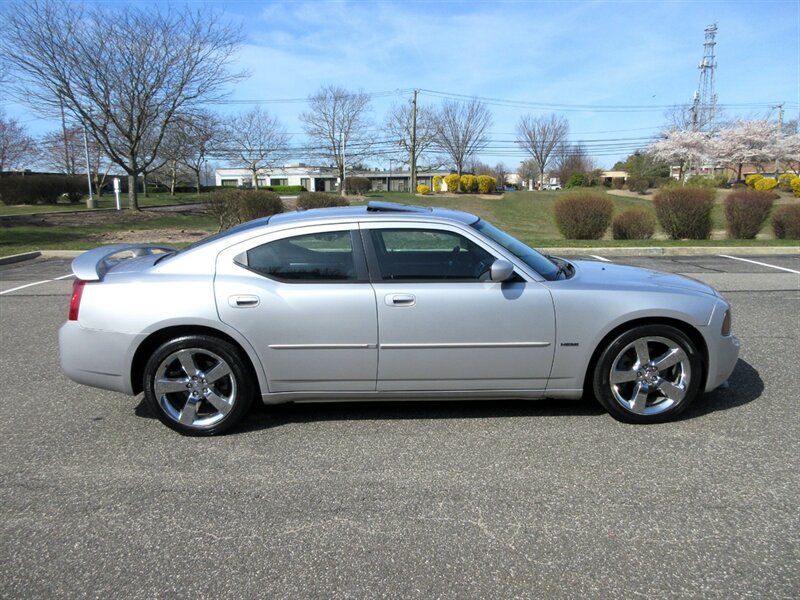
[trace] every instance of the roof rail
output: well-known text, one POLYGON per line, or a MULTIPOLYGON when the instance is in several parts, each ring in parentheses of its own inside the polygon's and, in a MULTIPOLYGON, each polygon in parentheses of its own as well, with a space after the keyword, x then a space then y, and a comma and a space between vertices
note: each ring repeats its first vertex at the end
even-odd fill
POLYGON ((367 205, 367 211, 372 212, 404 212, 419 213, 432 212, 433 209, 429 207, 422 207, 413 205, 381 201, 370 201, 367 205))

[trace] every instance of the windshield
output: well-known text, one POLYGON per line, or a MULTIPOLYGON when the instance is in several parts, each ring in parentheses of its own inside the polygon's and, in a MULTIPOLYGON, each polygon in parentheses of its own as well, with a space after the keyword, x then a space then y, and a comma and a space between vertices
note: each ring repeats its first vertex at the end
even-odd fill
POLYGON ((507 233, 499 229, 486 221, 482 219, 471 225, 477 230, 503 247, 528 265, 547 280, 554 280, 558 278, 561 271, 558 264, 528 246, 507 233))

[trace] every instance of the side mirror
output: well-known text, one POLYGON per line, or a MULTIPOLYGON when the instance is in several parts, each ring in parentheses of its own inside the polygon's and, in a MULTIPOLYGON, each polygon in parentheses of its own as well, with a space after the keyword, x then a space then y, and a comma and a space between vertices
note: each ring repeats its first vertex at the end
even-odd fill
POLYGON ((512 277, 514 273, 514 266, 508 261, 504 259, 497 259, 492 264, 490 270, 490 277, 491 281, 501 282, 506 281, 512 277))

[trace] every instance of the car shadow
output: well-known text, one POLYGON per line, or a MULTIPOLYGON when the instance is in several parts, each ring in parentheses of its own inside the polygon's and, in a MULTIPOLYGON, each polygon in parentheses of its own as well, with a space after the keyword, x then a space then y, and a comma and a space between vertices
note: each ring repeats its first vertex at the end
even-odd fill
POLYGON ((264 405, 255 406, 246 420, 236 430, 242 432, 281 426, 294 423, 336 421, 383 420, 420 420, 473 419, 529 417, 576 416, 601 416, 604 412, 593 398, 576 400, 552 399, 523 400, 411 401, 377 401, 264 405))
MULTIPOLYGON (((444 401, 386 401, 295 403, 272 405, 255 404, 243 423, 233 429, 230 433, 242 433, 278 427, 289 424, 334 421, 387 420, 426 420, 534 417, 595 417, 605 415, 604 409, 591 396, 578 399, 494 400, 444 401)), ((763 393, 764 385, 758 371, 745 361, 739 359, 726 389, 718 389, 701 397, 681 416, 681 420, 696 418, 712 413, 742 406, 756 400, 763 393)), ((154 418, 142 398, 135 410, 135 415, 144 418, 154 418)))
POLYGON ((764 391, 764 383, 758 371, 751 365, 740 358, 729 378, 727 387, 717 389, 697 399, 686 411, 682 416, 682 420, 700 417, 713 413, 743 406, 758 399, 764 391))

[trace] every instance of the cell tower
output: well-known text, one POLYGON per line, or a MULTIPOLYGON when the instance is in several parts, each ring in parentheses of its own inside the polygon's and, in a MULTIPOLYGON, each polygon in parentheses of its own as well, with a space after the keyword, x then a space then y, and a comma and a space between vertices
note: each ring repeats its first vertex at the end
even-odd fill
POLYGON ((717 96, 714 90, 714 71, 717 65, 714 52, 716 43, 715 38, 718 24, 714 23, 705 28, 704 56, 698 66, 700 73, 699 89, 694 94, 692 109, 692 127, 694 131, 706 129, 712 129, 716 110, 717 96))

